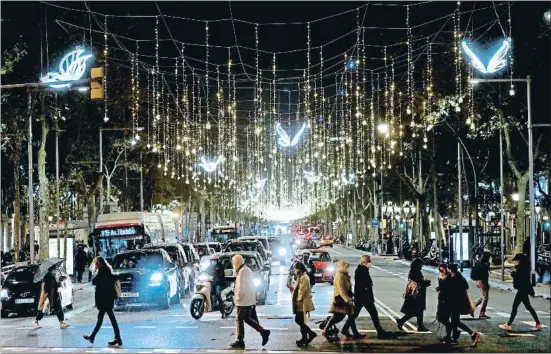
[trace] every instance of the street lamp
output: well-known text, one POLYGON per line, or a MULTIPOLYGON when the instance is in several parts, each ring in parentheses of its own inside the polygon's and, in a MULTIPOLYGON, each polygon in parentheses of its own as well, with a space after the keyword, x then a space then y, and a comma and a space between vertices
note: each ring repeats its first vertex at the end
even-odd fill
POLYGON ((520 197, 519 193, 515 192, 516 193, 511 194, 511 199, 512 197, 513 201, 518 202, 520 198, 520 197))
POLYGON ((389 125, 386 123, 380 123, 377 127, 379 133, 386 135, 389 133, 389 125))

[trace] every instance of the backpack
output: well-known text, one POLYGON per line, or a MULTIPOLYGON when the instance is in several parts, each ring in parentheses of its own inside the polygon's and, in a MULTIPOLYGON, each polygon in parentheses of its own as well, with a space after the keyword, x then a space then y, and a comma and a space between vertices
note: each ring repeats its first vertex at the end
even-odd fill
POLYGON ((481 270, 481 266, 479 262, 477 262, 473 267, 471 271, 471 280, 476 281, 481 279, 480 275, 481 270))

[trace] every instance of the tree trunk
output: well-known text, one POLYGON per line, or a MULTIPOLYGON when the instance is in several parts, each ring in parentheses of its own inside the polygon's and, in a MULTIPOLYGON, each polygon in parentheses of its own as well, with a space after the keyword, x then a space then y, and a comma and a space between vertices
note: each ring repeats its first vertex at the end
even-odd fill
POLYGON ((39 189, 39 218, 40 240, 39 262, 49 258, 49 224, 47 212, 47 206, 49 202, 48 185, 48 180, 46 174, 46 141, 49 130, 48 124, 44 115, 41 118, 41 141, 38 153, 38 161, 39 189))
POLYGON ((14 143, 14 153, 13 157, 14 169, 14 230, 14 250, 16 250, 15 255, 15 261, 18 262, 19 260, 19 252, 17 252, 20 247, 19 243, 21 228, 20 226, 21 222, 21 215, 20 206, 21 202, 20 187, 20 172, 19 165, 20 167, 21 144, 21 140, 16 137, 16 141, 14 143))
MULTIPOLYGON (((109 204, 111 201, 110 197, 111 195, 111 184, 110 182, 111 178, 109 175, 106 179, 107 186, 106 193, 106 204, 109 204)), ((111 210, 108 211, 111 212, 111 210)))

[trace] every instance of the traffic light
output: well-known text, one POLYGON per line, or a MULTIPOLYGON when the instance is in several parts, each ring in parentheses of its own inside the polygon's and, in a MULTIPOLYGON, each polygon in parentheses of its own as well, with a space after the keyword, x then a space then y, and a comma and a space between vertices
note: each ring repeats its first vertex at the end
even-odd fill
POLYGON ((103 67, 98 67, 96 68, 92 68, 90 78, 91 78, 90 85, 91 90, 90 93, 92 100, 99 100, 104 99, 104 88, 102 80, 104 76, 104 71, 103 67))

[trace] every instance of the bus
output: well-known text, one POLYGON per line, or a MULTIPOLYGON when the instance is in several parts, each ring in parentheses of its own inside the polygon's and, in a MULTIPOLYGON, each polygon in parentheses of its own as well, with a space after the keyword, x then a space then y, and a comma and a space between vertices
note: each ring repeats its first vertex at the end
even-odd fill
POLYGON ((239 237, 239 233, 236 227, 227 225, 228 226, 215 227, 212 229, 209 241, 214 242, 226 243, 227 242, 233 239, 237 239, 239 237))
POLYGON ((105 214, 98 216, 98 220, 94 230, 90 238, 89 243, 94 246, 96 255, 102 256, 107 259, 112 259, 118 252, 140 248, 149 243, 159 243, 163 242, 174 243, 178 242, 174 222, 170 219, 161 216, 161 214, 145 212, 120 212, 122 213, 105 214))

